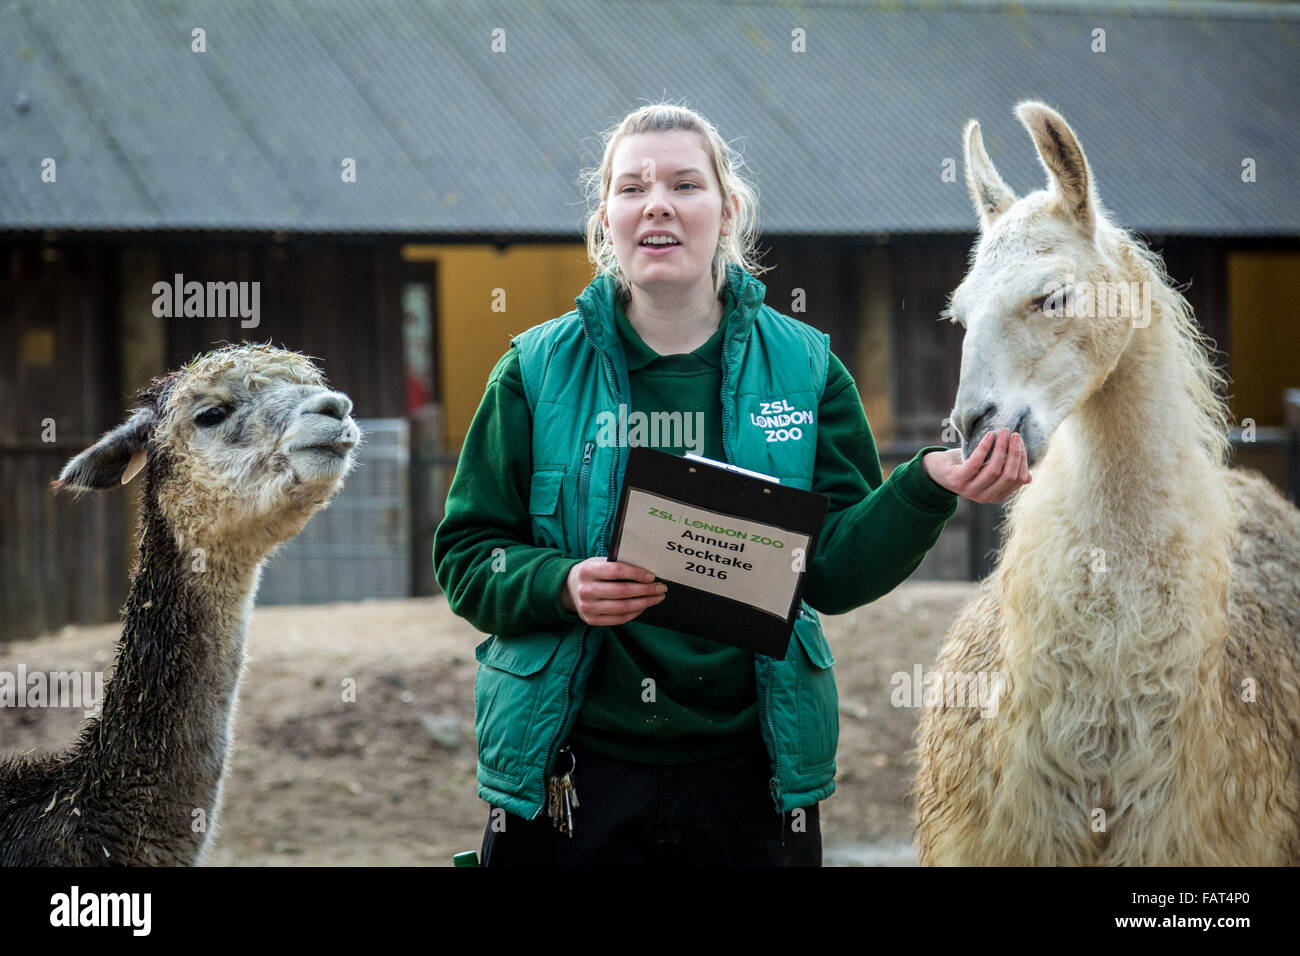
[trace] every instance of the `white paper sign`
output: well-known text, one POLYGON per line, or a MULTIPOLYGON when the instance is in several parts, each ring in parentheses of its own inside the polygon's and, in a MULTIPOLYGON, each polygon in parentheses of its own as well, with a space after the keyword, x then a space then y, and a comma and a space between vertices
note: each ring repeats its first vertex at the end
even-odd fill
POLYGON ((618 546, 618 560, 645 568, 664 581, 680 583, 754 606, 779 618, 786 619, 805 562, 809 541, 808 535, 703 509, 637 489, 629 489, 623 527, 618 546))

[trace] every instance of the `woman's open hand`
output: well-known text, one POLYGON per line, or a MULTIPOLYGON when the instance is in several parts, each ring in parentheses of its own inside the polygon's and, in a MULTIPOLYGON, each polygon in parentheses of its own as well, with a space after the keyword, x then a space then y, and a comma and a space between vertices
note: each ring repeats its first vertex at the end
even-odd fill
POLYGON ((938 484, 961 496, 980 503, 1000 503, 1016 490, 1031 481, 1023 440, 1018 433, 1012 434, 1005 428, 996 433, 989 431, 981 440, 968 459, 963 460, 960 448, 942 452, 932 452, 925 455, 922 461, 926 474, 938 484))
POLYGON ((589 624, 604 626, 621 625, 635 618, 645 609, 663 600, 667 585, 655 581, 654 575, 646 569, 627 563, 610 561, 605 557, 592 557, 572 567, 566 579, 562 597, 564 606, 589 624))

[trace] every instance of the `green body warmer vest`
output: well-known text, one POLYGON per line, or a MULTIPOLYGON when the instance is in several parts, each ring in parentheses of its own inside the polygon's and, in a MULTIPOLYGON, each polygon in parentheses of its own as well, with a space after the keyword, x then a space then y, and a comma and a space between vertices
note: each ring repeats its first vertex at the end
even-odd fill
MULTIPOLYGON (((603 412, 615 414, 631 399, 626 364, 613 313, 614 280, 602 274, 578 297, 576 310, 515 336, 525 393, 532 415, 533 472, 528 501, 535 543, 578 559, 606 554, 627 458, 626 449, 596 441, 603 412)), ((579 621, 563 629, 509 637, 491 636, 478 646, 475 691, 479 794, 487 802, 530 820, 539 816, 544 806, 545 781, 577 719, 587 682, 607 629, 579 621)), ((817 442, 817 415, 829 368, 829 337, 764 305, 765 286, 750 274, 733 266, 728 275, 733 306, 722 350, 723 445, 729 462, 780 478, 784 485, 811 490, 817 442), (776 433, 761 418, 774 410, 799 412, 799 427, 776 433)), ((838 700, 830 653, 816 612, 803 604, 784 660, 754 654, 761 730, 772 764, 770 787, 775 813, 810 805, 833 793, 838 729, 838 700)))

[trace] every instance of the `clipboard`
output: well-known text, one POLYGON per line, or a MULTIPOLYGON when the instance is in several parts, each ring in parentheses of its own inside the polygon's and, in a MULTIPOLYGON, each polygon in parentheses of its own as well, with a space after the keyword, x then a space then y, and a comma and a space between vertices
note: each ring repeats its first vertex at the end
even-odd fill
POLYGON ((784 660, 807 576, 830 501, 825 495, 782 486, 778 481, 707 459, 679 457, 639 445, 630 450, 611 539, 610 560, 623 560, 647 568, 668 586, 665 600, 644 610, 635 620, 688 633, 784 660))

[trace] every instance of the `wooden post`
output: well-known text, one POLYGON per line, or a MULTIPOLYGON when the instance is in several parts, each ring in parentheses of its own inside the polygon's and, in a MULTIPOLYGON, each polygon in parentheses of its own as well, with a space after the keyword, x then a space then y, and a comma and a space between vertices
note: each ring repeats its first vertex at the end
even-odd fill
POLYGON ((859 299, 861 306, 854 369, 855 377, 869 424, 878 446, 894 441, 896 437, 893 401, 895 392, 894 378, 898 371, 893 367, 892 294, 889 266, 890 246, 873 244, 861 253, 860 267, 857 271, 864 286, 859 299))

